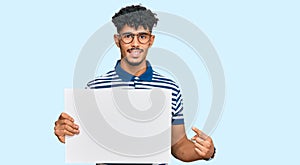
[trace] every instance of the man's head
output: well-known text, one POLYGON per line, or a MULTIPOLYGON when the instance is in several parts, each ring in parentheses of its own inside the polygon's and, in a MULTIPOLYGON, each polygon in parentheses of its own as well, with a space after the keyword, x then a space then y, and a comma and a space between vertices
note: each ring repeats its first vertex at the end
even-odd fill
POLYGON ((144 7, 137 5, 136 6, 132 5, 133 6, 128 6, 122 9, 112 17, 112 21, 116 27, 118 34, 114 34, 114 38, 116 45, 120 48, 121 54, 121 62, 126 63, 129 67, 134 66, 141 66, 141 65, 145 66, 146 62, 146 58, 149 47, 150 48, 154 41, 155 36, 151 34, 153 27, 157 25, 158 18, 156 18, 156 14, 149 10, 144 7))

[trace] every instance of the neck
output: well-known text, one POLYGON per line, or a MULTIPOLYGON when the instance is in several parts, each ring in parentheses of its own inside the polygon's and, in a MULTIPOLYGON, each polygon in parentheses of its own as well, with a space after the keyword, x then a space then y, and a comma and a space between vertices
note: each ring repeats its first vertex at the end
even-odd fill
POLYGON ((121 68, 130 74, 134 75, 135 76, 139 76, 143 74, 147 69, 147 67, 146 60, 145 60, 140 64, 136 66, 131 65, 123 59, 121 59, 121 63, 120 64, 121 68))

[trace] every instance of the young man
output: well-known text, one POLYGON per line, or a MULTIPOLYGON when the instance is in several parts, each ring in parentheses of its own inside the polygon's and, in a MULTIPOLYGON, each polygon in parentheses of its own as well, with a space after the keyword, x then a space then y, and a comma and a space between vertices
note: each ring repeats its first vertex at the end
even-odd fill
MULTIPOLYGON (((187 139, 184 127, 182 99, 180 88, 176 85, 174 81, 162 76, 153 70, 150 63, 146 59, 148 50, 153 44, 155 37, 152 33, 152 29, 157 23, 156 14, 145 8, 139 5, 132 5, 121 9, 121 10, 112 17, 112 21, 117 29, 118 34, 113 35, 116 46, 120 48, 121 58, 116 64, 115 69, 92 81, 87 84, 88 88, 92 89, 109 88, 119 88, 140 89, 163 88, 172 89, 172 140, 171 152, 174 157, 182 161, 188 162, 198 160, 208 160, 214 157, 215 151, 214 145, 212 139, 196 128, 192 128, 196 134, 191 140, 187 139)), ((79 133, 79 127, 74 122, 74 118, 63 112, 55 123, 55 134, 58 138, 60 142, 65 143, 65 135, 72 136, 79 133)))

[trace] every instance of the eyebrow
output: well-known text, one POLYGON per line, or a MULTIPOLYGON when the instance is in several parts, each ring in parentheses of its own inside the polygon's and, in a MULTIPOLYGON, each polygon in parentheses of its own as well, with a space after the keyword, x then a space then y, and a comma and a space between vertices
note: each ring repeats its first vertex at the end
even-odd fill
POLYGON ((125 32, 120 34, 121 35, 134 34, 151 34, 151 31, 150 33, 148 32, 143 32, 135 33, 129 32, 125 32))

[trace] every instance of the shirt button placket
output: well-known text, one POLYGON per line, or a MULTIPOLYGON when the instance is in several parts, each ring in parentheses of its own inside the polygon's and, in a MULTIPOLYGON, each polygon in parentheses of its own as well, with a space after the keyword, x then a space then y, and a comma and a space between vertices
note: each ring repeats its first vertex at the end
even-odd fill
POLYGON ((134 88, 137 88, 137 84, 139 80, 139 77, 134 77, 134 88))

